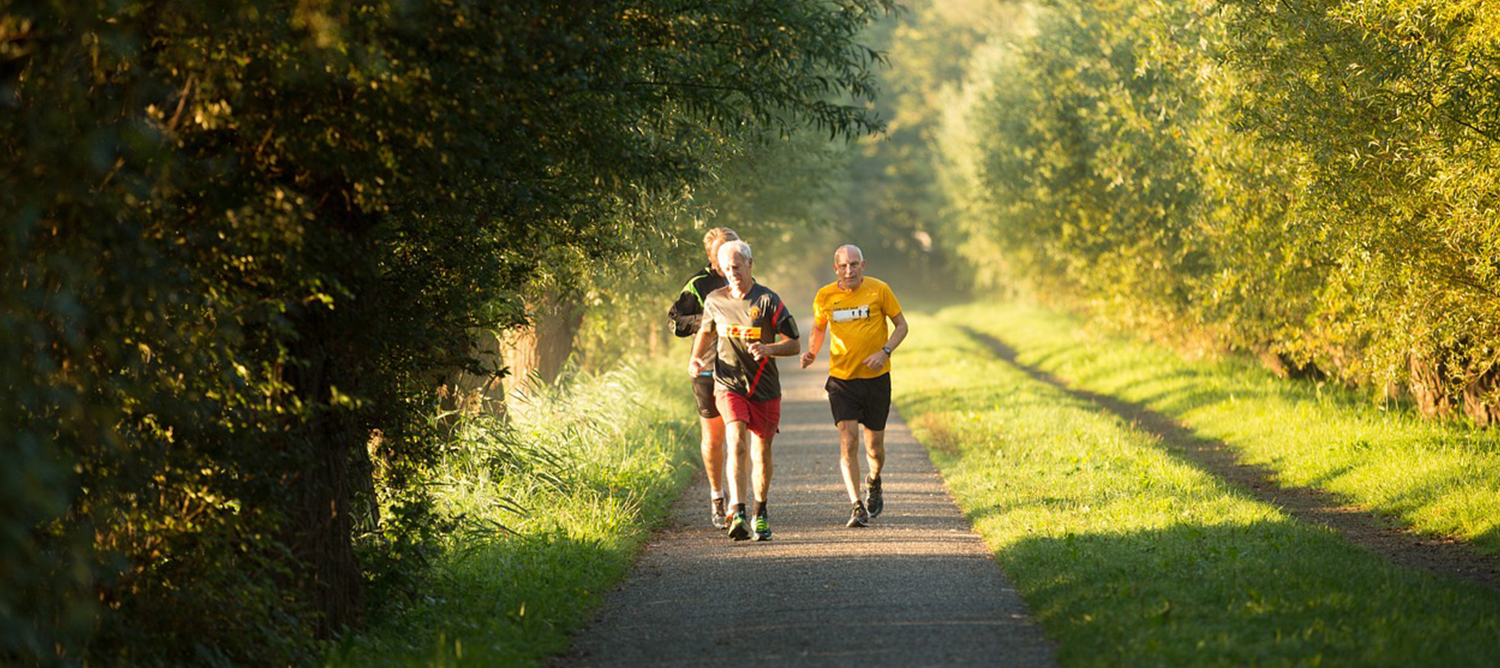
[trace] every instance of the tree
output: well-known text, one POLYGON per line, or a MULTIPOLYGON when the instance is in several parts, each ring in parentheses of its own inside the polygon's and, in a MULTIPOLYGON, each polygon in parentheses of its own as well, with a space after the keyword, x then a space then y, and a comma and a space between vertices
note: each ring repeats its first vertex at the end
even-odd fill
POLYGON ((0 15, 0 127, 5 225, 3 380, 17 404, 4 410, 5 451, 41 484, 3 518, 8 536, 26 535, 15 553, 48 576, 6 571, 4 655, 30 663, 88 659, 102 663, 218 660, 286 664, 306 655, 312 638, 360 621, 368 567, 360 551, 398 552, 434 530, 419 481, 435 450, 426 418, 436 398, 434 374, 471 367, 474 333, 519 325, 527 287, 552 249, 592 260, 630 257, 637 244, 660 236, 661 213, 716 171, 730 148, 763 132, 806 123, 836 135, 868 132, 879 124, 863 105, 831 102, 872 96, 875 53, 857 45, 859 28, 892 6, 887 2, 467 2, 400 3, 11 2, 0 15), (91 588, 101 592, 98 609, 80 601, 91 588), (372 456, 387 473, 373 485, 372 456), (375 526, 361 508, 382 508, 375 526))

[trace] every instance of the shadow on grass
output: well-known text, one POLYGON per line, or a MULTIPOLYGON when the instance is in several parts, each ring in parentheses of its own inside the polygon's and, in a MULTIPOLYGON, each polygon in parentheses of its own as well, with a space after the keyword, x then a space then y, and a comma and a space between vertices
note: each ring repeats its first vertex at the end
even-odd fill
MULTIPOLYGON (((994 355, 1034 379, 1051 386, 1076 399, 1097 405, 1160 439, 1164 447, 1177 458, 1266 503, 1279 507, 1298 519, 1335 529, 1351 542, 1402 565, 1435 571, 1500 591, 1500 559, 1478 553, 1470 543, 1420 536, 1392 526, 1389 521, 1364 509, 1350 507, 1330 493, 1312 487, 1286 486, 1276 482, 1273 470, 1240 462, 1234 450, 1221 440, 1201 436, 1165 414, 1152 410, 1143 404, 1072 387, 1036 365, 1020 362, 1016 350, 1002 341, 969 327, 958 327, 969 336, 985 345, 994 355)), ((1185 388, 1183 394, 1198 397, 1192 405, 1228 399, 1228 392, 1193 392, 1185 388)))
POLYGON ((1162 530, 1024 538, 999 550, 997 556, 1025 594, 1030 607, 1061 647, 1060 662, 1065 665, 1380 665, 1491 666, 1500 655, 1500 594, 1466 587, 1419 572, 1392 568, 1378 557, 1340 541, 1331 534, 1296 522, 1259 522, 1248 525, 1171 527, 1162 530))

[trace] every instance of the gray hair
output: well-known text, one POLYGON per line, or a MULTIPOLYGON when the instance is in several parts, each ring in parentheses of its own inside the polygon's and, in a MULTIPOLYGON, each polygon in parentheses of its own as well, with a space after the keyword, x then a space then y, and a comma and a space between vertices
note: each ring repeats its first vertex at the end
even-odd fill
POLYGON ((748 243, 742 240, 736 239, 735 240, 727 241, 722 244, 719 249, 719 256, 721 257, 726 249, 730 249, 736 255, 745 260, 749 260, 753 259, 751 247, 748 243))

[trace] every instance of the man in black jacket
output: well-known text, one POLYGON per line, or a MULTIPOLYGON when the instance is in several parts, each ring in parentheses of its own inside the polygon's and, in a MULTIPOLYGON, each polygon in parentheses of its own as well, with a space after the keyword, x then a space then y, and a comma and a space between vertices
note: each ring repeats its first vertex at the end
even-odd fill
MULTIPOLYGON (((715 405, 713 367, 716 348, 710 345, 703 361, 706 369, 693 377, 693 391, 700 418, 702 459, 710 486, 711 496, 711 522, 715 528, 722 529, 726 526, 724 486, 725 451, 724 447, 725 429, 722 417, 715 405)), ((717 251, 724 242, 740 239, 735 231, 717 226, 704 235, 704 246, 709 263, 689 278, 668 314, 674 326, 674 334, 681 338, 692 337, 698 333, 702 319, 704 298, 711 292, 726 285, 726 280, 716 267, 717 251)))

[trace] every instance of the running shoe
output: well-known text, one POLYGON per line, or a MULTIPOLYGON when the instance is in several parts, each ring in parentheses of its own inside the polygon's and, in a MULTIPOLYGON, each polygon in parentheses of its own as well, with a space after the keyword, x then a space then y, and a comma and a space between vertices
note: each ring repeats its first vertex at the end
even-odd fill
POLYGON ((879 478, 867 478, 866 482, 865 505, 871 518, 878 517, 881 513, 883 509, 883 499, 881 487, 881 482, 879 478))
POLYGON ((750 530, 746 518, 745 513, 742 509, 737 511, 729 518, 728 527, 728 535, 730 539, 737 541, 746 540, 750 538, 750 530))
POLYGON ((711 499, 711 520, 712 526, 716 529, 725 529, 727 526, 725 507, 725 500, 722 498, 711 499))
POLYGON ((847 527, 854 528, 859 528, 868 526, 869 516, 863 503, 859 502, 855 502, 852 508, 850 517, 846 524, 847 527))
POLYGON ((757 515, 754 519, 754 529, 753 540, 758 541, 767 541, 772 539, 772 533, 769 528, 768 517, 765 515, 757 515))

